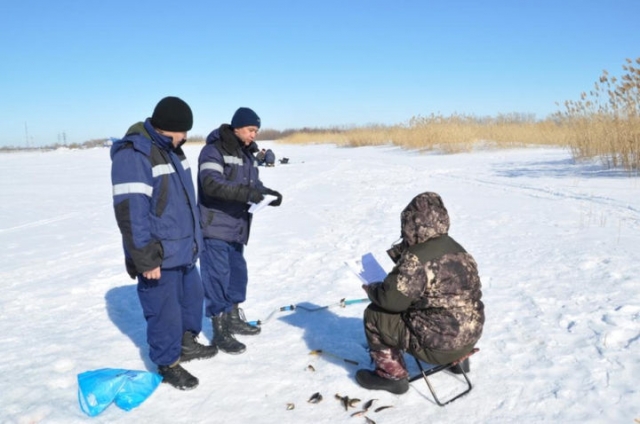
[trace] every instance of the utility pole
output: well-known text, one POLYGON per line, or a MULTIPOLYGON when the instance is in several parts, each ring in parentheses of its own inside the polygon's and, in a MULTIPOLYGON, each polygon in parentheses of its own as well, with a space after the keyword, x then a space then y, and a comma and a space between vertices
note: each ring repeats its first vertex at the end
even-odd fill
POLYGON ((26 147, 28 150, 29 146, 29 137, 27 123, 25 120, 25 135, 26 147))

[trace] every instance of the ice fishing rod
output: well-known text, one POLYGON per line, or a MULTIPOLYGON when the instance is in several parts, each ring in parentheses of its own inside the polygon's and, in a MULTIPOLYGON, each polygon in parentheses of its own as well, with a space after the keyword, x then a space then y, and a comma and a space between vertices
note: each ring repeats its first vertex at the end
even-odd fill
POLYGON ((315 312, 329 308, 335 306, 345 307, 357 303, 367 302, 370 300, 367 298, 355 299, 349 299, 343 298, 338 302, 331 304, 312 308, 299 304, 296 305, 294 304, 284 306, 275 309, 263 320, 248 321, 248 324, 255 326, 259 326, 267 322, 272 319, 275 314, 279 312, 290 311, 294 311, 299 308, 308 312, 315 312))
POLYGON ((370 300, 367 298, 355 299, 347 300, 344 298, 338 302, 333 304, 311 308, 307 307, 303 305, 298 305, 295 307, 305 310, 309 312, 313 312, 330 308, 328 307, 336 306, 345 307, 352 304, 364 302, 370 300))
POLYGON ((312 355, 319 355, 317 356, 324 355, 329 356, 335 359, 354 365, 360 365, 357 361, 339 356, 335 354, 322 349, 316 349, 311 351, 309 354, 312 355))
POLYGON ((271 319, 277 312, 292 311, 296 309, 296 305, 291 305, 283 306, 279 308, 273 310, 264 320, 260 320, 248 321, 248 324, 255 326, 259 326, 265 323, 271 319))

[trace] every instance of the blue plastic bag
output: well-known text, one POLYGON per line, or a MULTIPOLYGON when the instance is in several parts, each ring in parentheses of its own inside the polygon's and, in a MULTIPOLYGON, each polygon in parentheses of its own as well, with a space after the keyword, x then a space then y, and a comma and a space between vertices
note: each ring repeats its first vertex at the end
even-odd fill
POLYGON ((128 411, 138 406, 153 393, 163 379, 159 374, 143 371, 105 368, 78 374, 78 398, 81 409, 90 416, 97 416, 113 402, 123 410, 128 411))

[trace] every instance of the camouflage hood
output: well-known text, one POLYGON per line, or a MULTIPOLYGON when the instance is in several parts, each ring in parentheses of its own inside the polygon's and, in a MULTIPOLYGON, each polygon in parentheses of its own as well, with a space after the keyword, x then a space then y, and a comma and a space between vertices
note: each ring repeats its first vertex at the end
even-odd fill
POLYGON ((443 235, 447 234, 449 229, 450 223, 448 212, 443 203, 442 199, 437 193, 431 192, 426 192, 416 196, 401 213, 401 233, 403 241, 408 246, 412 246, 443 235))

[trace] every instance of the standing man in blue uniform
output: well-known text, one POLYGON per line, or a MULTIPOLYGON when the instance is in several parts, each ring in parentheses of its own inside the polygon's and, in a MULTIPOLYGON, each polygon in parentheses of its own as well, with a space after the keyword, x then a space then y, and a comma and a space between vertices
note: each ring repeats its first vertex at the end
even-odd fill
POLYGON ((122 236, 126 268, 131 278, 137 278, 137 292, 147 324, 147 339, 150 359, 156 364, 164 382, 182 390, 195 388, 199 381, 179 364, 190 360, 212 357, 217 353, 217 347, 198 344, 197 337, 201 331, 204 296, 202 282, 196 264, 203 245, 195 194, 190 167, 181 147, 186 140, 187 132, 192 128, 193 116, 189 105, 178 97, 164 97, 155 107, 152 117, 131 126, 123 139, 116 141, 111 148, 113 197, 115 216, 122 236))
POLYGON ((252 109, 241 107, 234 114, 230 124, 224 124, 210 133, 199 156, 198 199, 205 244, 205 248, 201 258, 201 268, 206 300, 206 315, 212 318, 214 333, 213 343, 223 352, 237 354, 244 352, 247 346, 235 339, 234 334, 253 335, 260 333, 260 328, 247 323, 239 306, 246 298, 248 279, 247 265, 243 255, 244 247, 248 242, 252 217, 249 211, 250 203, 260 203, 266 194, 277 196, 269 205, 280 206, 282 199, 281 194, 264 186, 259 177, 258 165, 254 153, 259 151, 255 139, 261 125, 260 118, 252 109))

